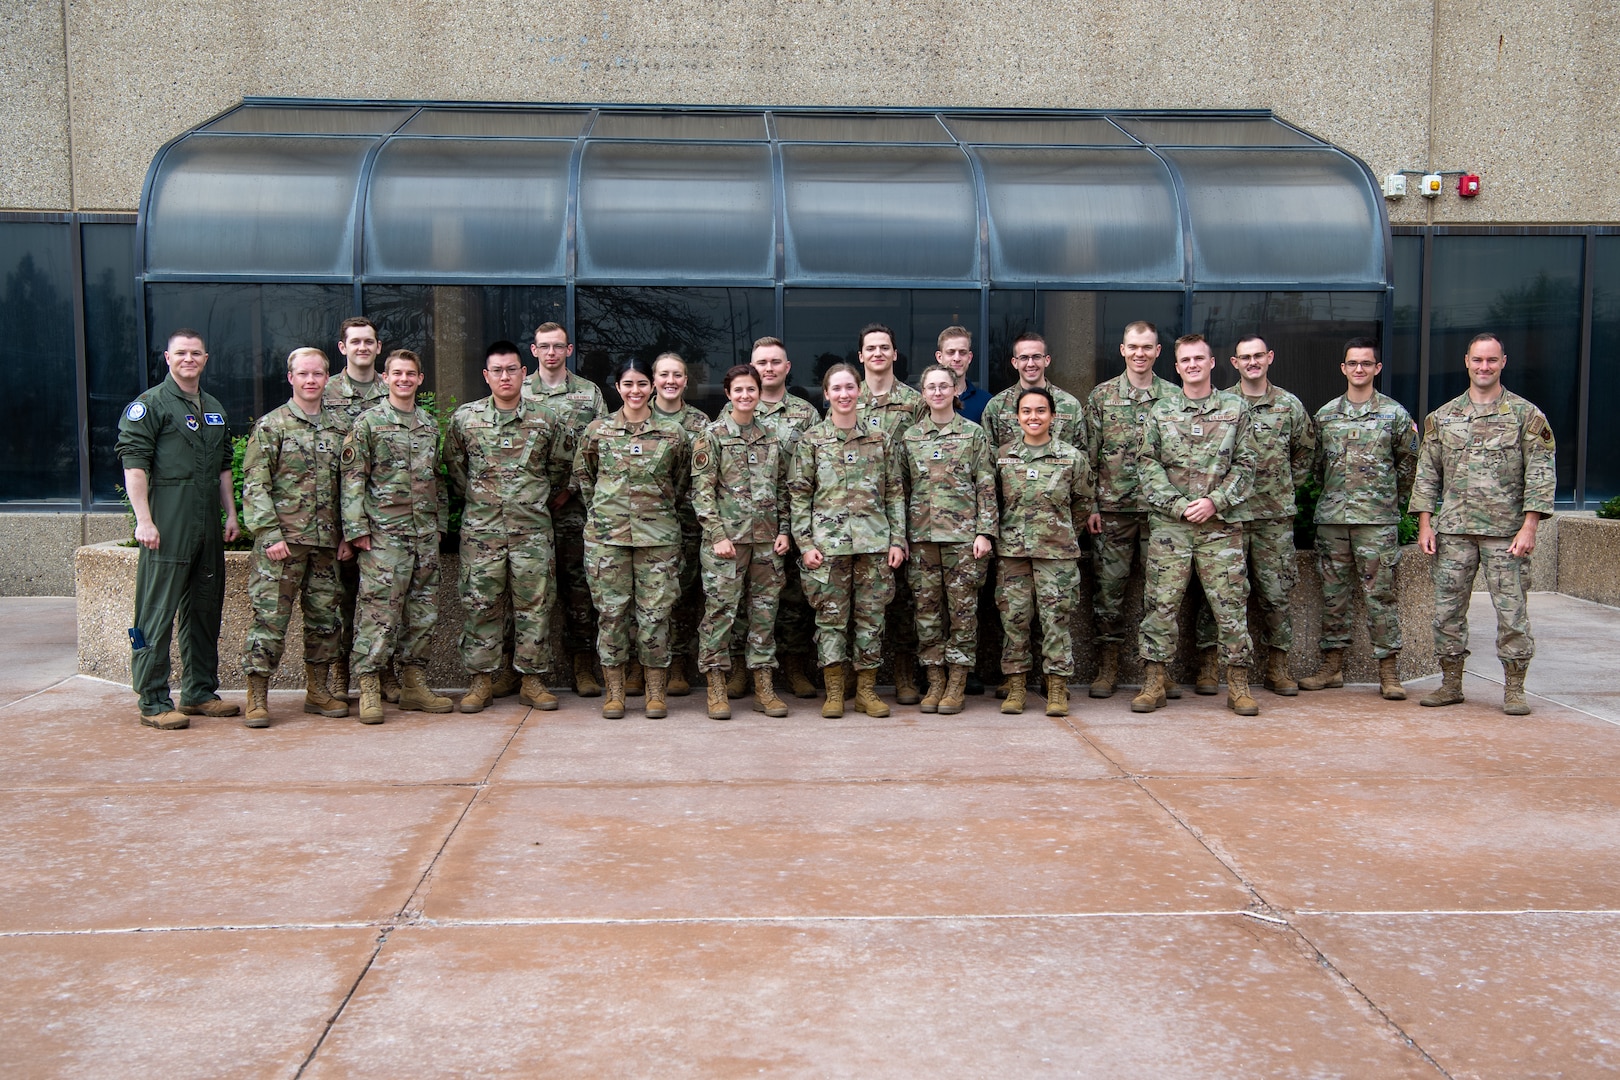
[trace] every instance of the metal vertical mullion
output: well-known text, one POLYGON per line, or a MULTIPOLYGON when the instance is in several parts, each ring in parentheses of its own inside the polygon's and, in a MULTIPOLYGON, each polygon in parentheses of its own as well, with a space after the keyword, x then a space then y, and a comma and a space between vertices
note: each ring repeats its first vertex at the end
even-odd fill
MULTIPOLYGON (((569 342, 575 342, 577 335, 576 303, 577 289, 577 221, 582 157, 586 142, 600 114, 600 109, 592 108, 570 154, 565 214, 565 325, 569 342)), ((576 354, 574 361, 576 370, 580 359, 576 354)))
POLYGON ((1430 337, 1432 322, 1431 289, 1434 234, 1432 227, 1425 227, 1422 233, 1422 248, 1420 294, 1419 354, 1418 423, 1422 425, 1429 413, 1429 398, 1431 355, 1430 337))
POLYGON ((353 207, 351 273, 353 310, 356 315, 363 314, 363 285, 366 275, 364 234, 369 200, 369 189, 375 162, 387 142, 423 110, 419 107, 414 109, 392 130, 378 137, 363 159, 357 178, 353 207))
POLYGON ((92 499, 90 468, 88 396, 87 322, 82 243, 82 223, 75 213, 70 219, 69 228, 70 263, 72 278, 72 292, 76 377, 76 410, 78 422, 77 440, 81 511, 89 511, 92 499))
POLYGON ((1573 491, 1575 506, 1584 510, 1590 424, 1590 391, 1595 259, 1595 235, 1591 229, 1586 229, 1583 238, 1583 267, 1580 340, 1578 363, 1578 391, 1575 483, 1573 491))
POLYGON ((773 289, 775 329, 774 336, 785 342, 785 172, 781 156, 781 146, 774 113, 767 110, 764 114, 772 173, 773 223, 774 236, 773 253, 773 289))
POLYGON ((989 386, 989 301, 991 282, 990 249, 988 232, 990 223, 988 204, 988 186, 983 173, 982 162, 967 146, 963 145, 942 118, 936 117, 957 142, 957 148, 967 157, 975 189, 975 206, 978 217, 977 240, 979 251, 979 331, 982 347, 975 360, 974 371, 979 386, 989 386))

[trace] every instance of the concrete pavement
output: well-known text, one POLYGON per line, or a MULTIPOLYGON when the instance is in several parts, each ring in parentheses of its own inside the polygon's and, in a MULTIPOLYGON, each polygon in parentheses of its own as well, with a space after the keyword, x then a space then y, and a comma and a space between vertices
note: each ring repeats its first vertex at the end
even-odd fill
POLYGON ((1620 1072, 1620 610, 1551 594, 1534 595, 1533 717, 1500 714, 1500 670, 1488 645, 1470 658, 1465 705, 1434 709, 1387 701, 1365 686, 1282 699, 1258 690, 1261 716, 1244 719, 1193 693, 1150 716, 1080 696, 1069 719, 1001 715, 987 696, 959 716, 821 719, 813 701, 790 701, 791 717, 707 721, 701 695, 673 700, 670 719, 609 721, 568 693, 558 713, 532 712, 509 698, 475 717, 389 713, 381 728, 302 715, 297 694, 275 692, 270 730, 198 717, 188 732, 139 728, 128 689, 73 675, 73 601, 0 600, 0 726, 0 1074, 25 1077, 296 1077, 609 1076, 1586 1077, 1620 1072))

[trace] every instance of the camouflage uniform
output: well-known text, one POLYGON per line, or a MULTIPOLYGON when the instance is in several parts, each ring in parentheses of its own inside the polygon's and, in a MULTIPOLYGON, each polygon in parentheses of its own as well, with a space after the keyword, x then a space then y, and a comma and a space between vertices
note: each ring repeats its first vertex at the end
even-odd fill
POLYGON ((731 670, 730 650, 739 611, 746 601, 746 665, 751 669, 770 667, 775 661, 774 625, 783 578, 783 557, 774 552, 776 537, 790 532, 787 480, 792 451, 786 441, 758 422, 741 428, 729 414, 708 427, 693 443, 691 503, 701 527, 700 543, 704 612, 699 633, 699 670, 731 670), (714 544, 729 539, 736 549, 733 559, 715 555, 714 544))
POLYGON ((291 400, 261 418, 252 430, 243 459, 243 524, 255 540, 248 585, 253 621, 243 643, 242 669, 246 675, 272 675, 282 659, 285 635, 293 608, 302 600, 305 663, 326 665, 341 658, 340 590, 336 556, 341 537, 341 455, 346 424, 329 409, 312 418, 291 400), (265 550, 282 541, 288 545, 289 556, 278 562, 269 558, 265 550))
MULTIPOLYGON (((688 660, 695 660, 698 652, 697 630, 704 610, 700 554, 702 531, 694 511, 689 487, 678 508, 681 531, 681 569, 679 577, 680 593, 672 614, 672 654, 688 660)), ((689 446, 707 429, 711 421, 705 413, 691 405, 684 405, 679 413, 671 414, 660 412, 654 403, 654 417, 678 424, 687 434, 689 446)))
MULTIPOLYGON (((780 593, 774 637, 779 652, 791 655, 807 655, 811 652, 814 617, 801 585, 799 552, 792 545, 784 560, 784 581, 780 593)), ((821 416, 812 404, 789 392, 780 402, 768 402, 761 398, 755 411, 755 422, 771 430, 787 442, 790 462, 802 433, 821 421, 821 416)), ((729 402, 721 408, 721 419, 732 415, 729 402)))
POLYGON ((502 412, 491 397, 459 406, 450 419, 444 453, 451 492, 466 499, 461 528, 459 590, 465 612, 459 648, 464 667, 472 674, 490 674, 500 668, 506 635, 506 612, 510 608, 513 631, 512 665, 519 673, 537 675, 543 672, 554 596, 553 537, 549 501, 553 492, 566 487, 571 473, 570 441, 539 402, 524 398, 512 412, 502 412))
POLYGON ((1123 374, 1096 386, 1085 403, 1085 433, 1087 454, 1095 476, 1096 510, 1102 521, 1102 532, 1092 535, 1093 567, 1096 579, 1094 601, 1096 640, 1098 645, 1118 645, 1123 642, 1122 613, 1133 561, 1138 548, 1145 568, 1148 539, 1147 505, 1139 493, 1138 458, 1149 411, 1157 401, 1178 392, 1175 385, 1155 375, 1148 389, 1136 389, 1123 374))
MULTIPOLYGON (((361 414, 374 406, 387 400, 388 390, 385 381, 376 376, 369 382, 358 382, 349 377, 346 368, 330 378, 323 392, 323 411, 329 414, 345 436, 361 414)), ((338 603, 341 623, 339 657, 346 657, 352 652, 355 617, 355 609, 359 580, 359 557, 336 564, 340 592, 338 603)))
POLYGON ((633 633, 639 661, 648 669, 668 669, 671 659, 670 614, 678 596, 681 534, 678 507, 690 482, 690 445, 684 428, 654 416, 636 423, 625 420, 622 410, 592 422, 581 437, 574 464, 574 482, 588 511, 585 538, 585 560, 591 592, 599 617, 597 648, 603 667, 622 667, 629 661, 633 633))
POLYGON ((1316 547, 1323 586, 1324 609, 1320 650, 1347 649, 1351 642, 1351 605, 1358 578, 1366 607, 1374 656, 1382 660, 1402 649, 1394 569, 1400 558, 1398 527, 1402 508, 1410 497, 1418 460, 1417 428, 1407 411, 1394 400, 1376 391, 1368 402, 1355 404, 1340 396, 1317 411, 1318 444, 1314 470, 1322 491, 1315 510, 1316 547))
POLYGON ((908 534, 911 549, 906 571, 915 600, 919 662, 933 667, 948 664, 970 666, 975 662, 978 630, 978 591, 984 582, 989 560, 973 557, 973 542, 979 534, 995 539, 998 527, 995 477, 987 438, 980 426, 957 416, 941 426, 928 416, 904 432, 900 442, 901 467, 908 483, 908 534))
MULTIPOLYGON (((557 594, 563 615, 562 646, 571 657, 596 647, 597 619, 585 567, 585 541, 586 505, 570 487, 571 495, 559 506, 552 508, 557 594)), ((536 399, 548 409, 567 440, 567 451, 573 454, 588 423, 607 414, 602 392, 595 384, 569 371, 564 382, 555 388, 544 385, 538 371, 524 383, 523 397, 536 399)))
MULTIPOLYGON (((992 454, 1007 443, 1022 440, 1023 434, 1017 420, 1017 398, 1022 385, 1016 384, 998 393, 985 405, 980 422, 988 436, 992 454)), ((1079 400, 1049 381, 1044 387, 1052 394, 1055 407, 1050 432, 1053 439, 1082 447, 1087 445, 1085 410, 1079 400)))
POLYGON ((905 499, 896 445, 877 427, 859 424, 852 430, 842 430, 829 420, 814 426, 801 437, 789 473, 792 536, 801 551, 817 548, 825 558, 820 568, 801 570, 805 591, 816 616, 816 643, 821 668, 852 658, 856 670, 874 670, 881 664, 884 613, 894 593, 894 575, 887 561, 890 546, 905 547, 905 499), (853 617, 853 657, 846 656, 848 629, 853 617))
MULTIPOLYGON (((1255 597, 1264 622, 1264 646, 1285 651, 1291 650, 1293 638, 1289 610, 1291 591, 1298 577, 1293 533, 1297 491, 1311 476, 1316 440, 1312 419, 1296 396, 1272 384, 1260 398, 1243 395, 1251 410, 1257 459, 1253 493, 1226 516, 1229 521, 1243 524, 1243 549, 1251 584, 1251 596, 1255 597)), ((1217 644, 1217 627, 1206 595, 1199 600, 1195 642, 1200 649, 1217 644)))
MULTIPOLYGON (((897 379, 881 399, 873 394, 868 383, 862 382, 857 401, 859 425, 874 429, 881 429, 896 450, 903 432, 929 415, 927 405, 919 392, 897 379)), ((919 647, 916 621, 915 599, 907 574, 894 574, 894 593, 886 612, 886 637, 893 654, 915 657, 919 647)))
POLYGON ((342 511, 345 540, 369 535, 371 549, 359 551, 360 581, 351 668, 356 675, 378 674, 397 653, 403 665, 426 666, 428 641, 437 619, 435 595, 439 579, 439 538, 448 528, 448 498, 439 476, 438 427, 421 407, 403 413, 387 401, 362 413, 347 437, 342 457, 343 487, 342 511))
POLYGON ((1434 651, 1439 658, 1467 657, 1467 610, 1475 575, 1481 565, 1498 617, 1497 652, 1501 660, 1528 661, 1535 653, 1526 603, 1529 558, 1512 556, 1507 551, 1527 512, 1551 517, 1556 485, 1554 435, 1543 413, 1527 400, 1504 389, 1497 403, 1474 405, 1465 393, 1431 413, 1426 420, 1410 508, 1413 513, 1430 512, 1437 537, 1433 576, 1435 591, 1434 651))
POLYGON ((1149 411, 1138 468, 1142 494, 1151 509, 1140 656, 1147 661, 1167 663, 1174 659, 1178 612, 1191 572, 1195 567, 1214 612, 1228 665, 1247 667, 1253 656, 1246 615, 1249 586, 1243 551, 1243 527, 1229 516, 1252 494, 1256 454, 1250 408, 1240 394, 1217 390, 1196 401, 1179 392, 1160 399, 1149 411), (1212 499, 1217 513, 1199 525, 1181 517, 1188 506, 1204 496, 1212 499))
POLYGON ((1004 636, 1002 671, 1011 675, 1032 670, 1031 629, 1038 615, 1042 637, 1042 668, 1048 676, 1070 677, 1074 670, 1070 623, 1079 586, 1080 538, 1094 498, 1091 471, 1085 452, 1055 437, 1040 447, 1028 445, 1021 438, 1000 447, 995 466, 1001 500, 998 572, 998 601, 1004 636))

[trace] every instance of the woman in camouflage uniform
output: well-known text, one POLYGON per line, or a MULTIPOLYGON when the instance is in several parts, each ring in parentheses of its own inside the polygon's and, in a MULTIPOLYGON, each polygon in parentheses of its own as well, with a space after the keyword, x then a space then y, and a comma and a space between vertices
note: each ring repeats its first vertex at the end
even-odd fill
POLYGON ((784 578, 783 557, 790 547, 787 478, 791 450, 775 432, 754 422, 760 395, 760 377, 753 367, 739 364, 726 371, 724 383, 731 410, 696 438, 693 448, 692 503, 701 526, 702 594, 706 599, 699 636, 699 666, 708 680, 708 714, 711 719, 729 719, 727 671, 732 665, 730 646, 738 615, 746 602, 747 667, 753 671, 755 710, 773 717, 787 716, 787 708, 772 688, 775 657, 774 625, 784 578))
POLYGON ((908 487, 908 537, 911 547, 907 570, 915 602, 919 657, 927 673, 927 689, 919 705, 922 712, 952 714, 962 712, 967 674, 976 654, 978 633, 978 592, 983 583, 998 526, 995 477, 988 437, 980 426, 956 414, 955 372, 937 363, 923 370, 920 386, 930 414, 904 431, 900 438, 902 464, 908 487))
POLYGON ((1032 668, 1030 629, 1038 613, 1043 640, 1042 661, 1046 676, 1047 716, 1068 716, 1067 678, 1074 673, 1070 621, 1079 587, 1079 536, 1087 523, 1093 496, 1090 466, 1085 452, 1050 435, 1054 407, 1051 394, 1043 387, 1021 389, 1016 404, 1022 436, 1000 448, 996 464, 1001 501, 997 602, 1004 630, 1002 670, 1010 676, 1002 713, 1022 713, 1025 704, 1027 672, 1032 668))
POLYGON ((885 611, 894 594, 894 572, 906 560, 904 491, 896 444, 878 427, 857 424, 858 376, 851 364, 837 363, 828 368, 821 385, 830 407, 828 419, 805 431, 796 450, 789 479, 792 535, 800 550, 805 593, 815 614, 817 651, 825 676, 824 718, 843 716, 847 628, 854 617, 853 663, 857 673, 855 707, 873 717, 889 716, 889 709, 875 694, 876 671, 881 661, 885 611))
POLYGON ((586 566, 593 600, 599 612, 598 648, 607 688, 603 717, 616 718, 624 716, 624 679, 633 632, 639 657, 646 671, 646 715, 656 718, 666 716, 665 689, 670 656, 670 613, 678 594, 680 531, 677 508, 691 479, 689 443, 684 429, 653 417, 651 368, 644 360, 632 359, 618 365, 614 381, 624 403, 619 411, 593 421, 583 433, 574 464, 574 478, 586 509, 586 566))

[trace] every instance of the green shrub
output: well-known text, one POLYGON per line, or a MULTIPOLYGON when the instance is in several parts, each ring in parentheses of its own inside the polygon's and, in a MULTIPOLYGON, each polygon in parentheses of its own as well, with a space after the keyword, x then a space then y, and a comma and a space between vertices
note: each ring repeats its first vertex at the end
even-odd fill
POLYGON ((1596 516, 1607 519, 1620 519, 1620 496, 1615 496, 1602 503, 1596 512, 1596 516))

